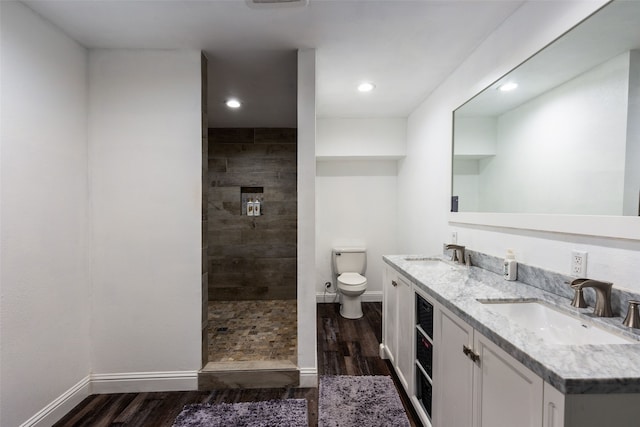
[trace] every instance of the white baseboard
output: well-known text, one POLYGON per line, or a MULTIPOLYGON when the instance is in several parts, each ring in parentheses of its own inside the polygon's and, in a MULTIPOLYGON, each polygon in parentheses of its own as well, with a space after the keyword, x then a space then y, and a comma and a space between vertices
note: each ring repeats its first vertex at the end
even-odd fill
POLYGON ((49 427, 59 420, 87 397, 92 394, 127 393, 197 390, 197 371, 178 371, 176 372, 149 372, 105 374, 94 374, 87 376, 20 425, 20 427, 49 427))
MULTIPOLYGON (((316 295, 316 303, 330 303, 339 302, 339 297, 335 293, 331 293, 327 292, 326 294, 322 292, 318 292, 316 295)), ((362 296, 362 302, 382 302, 382 298, 383 294, 382 291, 366 291, 362 296)))
POLYGON ((161 391, 178 391, 197 390, 198 386, 198 371, 171 371, 167 372, 151 372, 96 374, 91 375, 91 394, 158 392, 161 391))
POLYGON ((394 363, 394 358, 390 351, 389 347, 385 346, 382 342, 379 346, 379 355, 381 359, 385 359, 389 360, 393 365, 394 363))
POLYGON ((299 388, 318 388, 318 373, 316 368, 300 368, 299 373, 299 388))
POLYGON ((362 296, 362 301, 365 302, 382 302, 383 296, 383 295, 382 291, 372 291, 370 292, 365 292, 362 296))
POLYGON ((74 385, 53 401, 47 405, 26 421, 19 426, 22 427, 47 427, 52 425, 59 420, 87 397, 91 394, 91 380, 89 375, 74 385))

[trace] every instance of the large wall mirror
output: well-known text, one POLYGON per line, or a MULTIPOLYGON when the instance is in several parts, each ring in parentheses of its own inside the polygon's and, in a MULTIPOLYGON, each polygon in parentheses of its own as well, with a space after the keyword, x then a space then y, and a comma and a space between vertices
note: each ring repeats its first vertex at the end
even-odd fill
POLYGON ((577 26, 474 97, 454 112, 453 174, 452 181, 452 210, 461 213, 452 215, 451 222, 470 222, 497 225, 506 218, 508 226, 640 239, 640 150, 640 2, 614 0, 577 26), (590 222, 581 216, 628 217, 618 223, 637 227, 638 236, 625 232, 611 233, 605 225, 600 231, 568 229, 563 224, 590 222), (518 218, 525 219, 525 223, 538 222, 532 226, 519 224, 518 218), (561 219, 558 226, 553 226, 551 216, 561 219), (498 214, 492 217, 475 214, 498 214))

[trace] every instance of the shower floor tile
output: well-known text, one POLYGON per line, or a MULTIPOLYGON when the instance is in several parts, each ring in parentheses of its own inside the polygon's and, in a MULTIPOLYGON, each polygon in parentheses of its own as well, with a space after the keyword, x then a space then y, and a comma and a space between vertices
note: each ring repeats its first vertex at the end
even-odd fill
POLYGON ((209 362, 250 361, 287 360, 297 363, 297 300, 260 300, 258 301, 210 301, 208 305, 209 335, 209 362))

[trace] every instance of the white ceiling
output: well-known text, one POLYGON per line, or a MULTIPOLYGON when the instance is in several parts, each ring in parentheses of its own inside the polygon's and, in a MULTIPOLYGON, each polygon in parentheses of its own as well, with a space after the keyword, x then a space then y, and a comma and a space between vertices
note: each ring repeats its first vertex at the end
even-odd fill
MULTIPOLYGON (((522 4, 523 0, 310 0, 307 7, 251 8, 242 0, 135 0, 22 0, 32 9, 55 24, 84 46, 91 48, 188 48, 205 50, 219 64, 224 63, 226 55, 237 62, 255 55, 256 69, 260 69, 259 60, 268 60, 267 50, 282 56, 282 51, 309 48, 317 49, 317 110, 320 117, 405 117, 432 91, 497 27, 522 4), (375 81, 376 90, 368 94, 357 93, 356 84, 363 80, 375 81)), ((289 97, 282 87, 256 92, 255 73, 235 73, 225 77, 225 84, 236 87, 245 102, 252 102, 251 97, 289 97)), ((223 100, 209 99, 215 105, 223 100)), ((269 72, 278 72, 272 65, 269 72)))
POLYGON ((504 76, 497 82, 455 112, 465 116, 483 116, 500 115, 548 91, 625 52, 640 49, 640 1, 617 1, 610 3, 568 32, 534 56, 504 76), (500 84, 510 81, 519 83, 518 89, 512 92, 505 93, 495 90, 500 84))

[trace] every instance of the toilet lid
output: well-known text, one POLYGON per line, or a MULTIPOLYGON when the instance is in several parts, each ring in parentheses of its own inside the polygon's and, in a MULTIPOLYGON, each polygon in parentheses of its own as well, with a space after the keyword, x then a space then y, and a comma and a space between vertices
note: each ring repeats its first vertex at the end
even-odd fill
POLYGON ((366 282, 366 278, 363 276, 357 273, 349 272, 351 273, 344 273, 339 276, 338 279, 342 284, 349 285, 360 285, 366 282))

